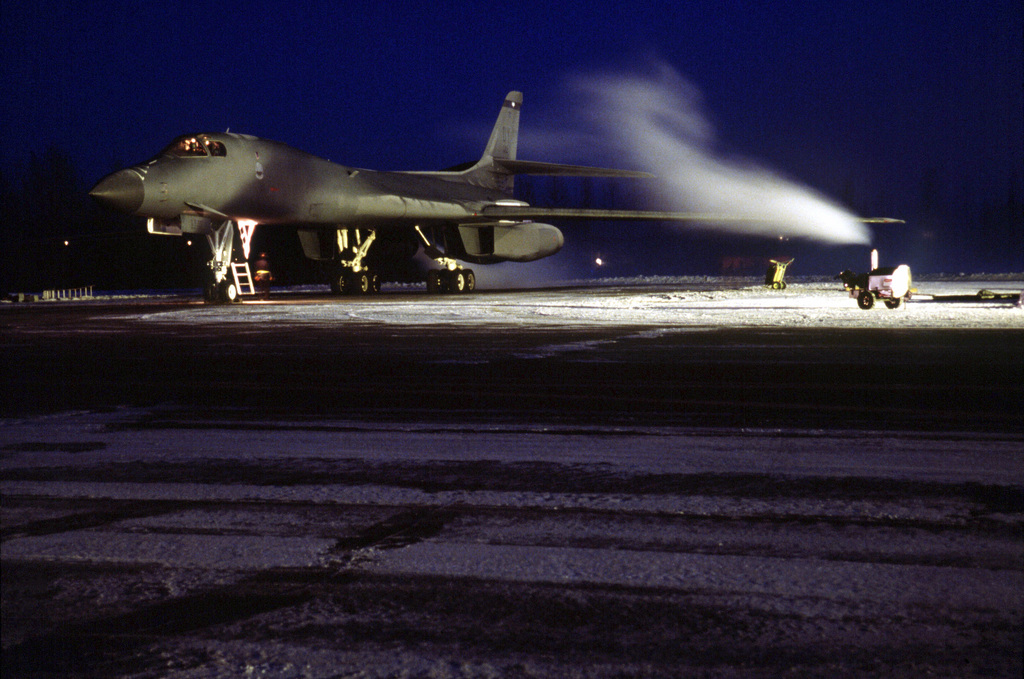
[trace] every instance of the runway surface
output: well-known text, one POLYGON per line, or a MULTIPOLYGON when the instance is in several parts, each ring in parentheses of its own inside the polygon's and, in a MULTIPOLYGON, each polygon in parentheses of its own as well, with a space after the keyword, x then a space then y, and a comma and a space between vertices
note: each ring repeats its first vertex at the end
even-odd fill
MULTIPOLYGON (((374 298, 334 298, 306 292, 276 294, 268 303, 209 307, 178 296, 0 307, 5 402, 0 431, 3 676, 279 677, 506 676, 1020 676, 1024 640, 1024 313, 1007 304, 911 302, 906 309, 862 311, 832 283, 800 282, 776 293, 744 281, 684 280, 435 297, 398 289, 374 298)), ((933 294, 1018 284, 931 283, 933 294)))

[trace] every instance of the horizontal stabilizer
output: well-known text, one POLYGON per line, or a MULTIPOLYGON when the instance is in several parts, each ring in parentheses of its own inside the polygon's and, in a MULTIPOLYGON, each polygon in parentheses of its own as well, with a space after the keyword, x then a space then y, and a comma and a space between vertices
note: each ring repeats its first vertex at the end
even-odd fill
POLYGON ((517 160, 494 158, 494 165, 500 170, 509 174, 553 176, 645 178, 654 178, 653 174, 647 172, 606 168, 517 160))

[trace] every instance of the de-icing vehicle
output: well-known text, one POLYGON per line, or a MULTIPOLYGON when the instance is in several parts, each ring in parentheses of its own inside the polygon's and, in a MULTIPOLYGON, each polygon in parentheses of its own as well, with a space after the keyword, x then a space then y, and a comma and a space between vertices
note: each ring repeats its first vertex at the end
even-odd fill
POLYGON ((910 268, 906 264, 895 267, 887 267, 875 268, 867 274, 856 274, 848 270, 842 272, 838 277, 843 281, 845 289, 849 291, 850 297, 856 298, 859 307, 865 310, 872 309, 876 299, 882 300, 889 309, 898 309, 904 300, 911 298, 913 293, 910 268))

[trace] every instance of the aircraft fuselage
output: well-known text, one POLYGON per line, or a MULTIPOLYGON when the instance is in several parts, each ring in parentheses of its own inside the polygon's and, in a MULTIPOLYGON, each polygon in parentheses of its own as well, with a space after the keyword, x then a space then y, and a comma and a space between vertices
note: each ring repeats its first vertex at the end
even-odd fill
POLYGON ((242 135, 226 133, 197 135, 179 138, 156 158, 108 176, 98 184, 91 194, 117 208, 145 218, 170 219, 189 213, 269 224, 281 223, 367 225, 383 222, 413 223, 419 220, 475 221, 482 207, 506 198, 500 191, 446 178, 460 173, 383 172, 346 167, 280 143, 242 135))

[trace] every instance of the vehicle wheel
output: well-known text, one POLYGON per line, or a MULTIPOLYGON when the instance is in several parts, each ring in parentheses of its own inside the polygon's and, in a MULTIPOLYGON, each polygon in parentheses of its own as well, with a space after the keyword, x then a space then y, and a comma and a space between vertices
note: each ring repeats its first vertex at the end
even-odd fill
POLYGON ((874 304, 874 296, 868 291, 862 291, 857 298, 858 305, 861 309, 868 310, 872 308, 874 304))
POLYGON ((336 286, 333 286, 332 289, 336 288, 336 292, 339 294, 345 294, 351 291, 353 285, 348 275, 344 272, 338 275, 336 286))
POLYGON ((436 294, 443 292, 443 283, 441 273, 440 271, 431 269, 433 270, 428 271, 427 278, 427 288, 429 293, 436 294))
POLYGON ((457 269, 449 273, 448 283, 449 281, 449 290, 454 293, 461 293, 465 291, 466 287, 466 283, 465 276, 462 270, 457 269))
POLYGON ((376 273, 372 273, 370 276, 370 291, 373 293, 380 293, 382 285, 382 280, 380 275, 376 273))
POLYGON ((778 290, 782 288, 781 283, 776 281, 772 283, 772 289, 778 290))
POLYGON ((475 273, 470 269, 464 270, 465 280, 465 290, 468 292, 475 290, 476 284, 475 273))
POLYGON ((886 306, 890 309, 897 309, 901 306, 902 298, 896 298, 892 299, 889 299, 884 302, 886 306))

